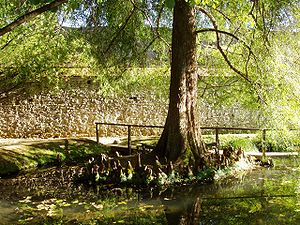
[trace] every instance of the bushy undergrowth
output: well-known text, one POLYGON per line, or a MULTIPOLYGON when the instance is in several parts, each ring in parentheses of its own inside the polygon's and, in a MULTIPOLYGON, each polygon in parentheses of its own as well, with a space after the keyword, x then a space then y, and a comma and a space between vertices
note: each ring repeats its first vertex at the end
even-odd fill
MULTIPOLYGON (((285 131, 267 131, 266 136, 266 140, 265 145, 267 152, 283 152, 298 151, 300 148, 300 136, 299 131, 285 131)), ((223 134, 219 135, 220 146, 227 146, 229 145, 235 148, 241 148, 245 151, 250 152, 255 152, 262 151, 263 143, 262 138, 262 134, 263 133, 259 132, 255 134, 223 134)), ((215 135, 204 135, 204 141, 207 143, 215 142, 215 135)))
POLYGON ((26 143, 21 143, 17 145, 10 145, 10 151, 8 151, 4 148, 0 148, 0 176, 5 176, 10 174, 14 174, 22 170, 34 169, 39 167, 50 166, 61 164, 65 162, 68 163, 76 163, 85 161, 86 159, 98 154, 108 152, 109 148, 105 146, 96 144, 95 142, 87 140, 83 140, 77 139, 69 140, 67 146, 65 141, 61 139, 56 140, 48 141, 26 143))
MULTIPOLYGON (((265 143, 267 151, 272 152, 284 152, 299 151, 300 147, 299 131, 290 131, 283 130, 279 131, 267 131, 266 136, 266 143, 265 143)), ((260 151, 262 150, 262 144, 261 137, 257 137, 254 141, 255 144, 260 151)))
MULTIPOLYGON (((266 148, 268 152, 283 152, 298 151, 300 148, 300 133, 297 131, 267 131, 266 136, 266 148)), ((262 151, 262 143, 263 145, 262 136, 262 132, 258 132, 255 134, 219 134, 219 141, 221 146, 231 146, 235 149, 240 148, 247 152, 257 152, 262 151)), ((203 135, 204 142, 207 144, 214 143, 215 141, 215 135, 203 135)), ((158 142, 159 137, 154 138, 148 138, 150 142, 144 140, 140 141, 142 143, 154 145, 158 142)), ((135 144, 139 143, 140 139, 137 137, 135 144)), ((127 140, 124 140, 125 145, 127 142, 127 140)))
POLYGON ((246 151, 253 152, 259 151, 258 150, 256 144, 255 146, 255 141, 257 137, 257 135, 253 134, 247 134, 245 135, 241 134, 237 135, 231 134, 227 134, 220 138, 221 145, 230 145, 235 148, 241 148, 246 151))

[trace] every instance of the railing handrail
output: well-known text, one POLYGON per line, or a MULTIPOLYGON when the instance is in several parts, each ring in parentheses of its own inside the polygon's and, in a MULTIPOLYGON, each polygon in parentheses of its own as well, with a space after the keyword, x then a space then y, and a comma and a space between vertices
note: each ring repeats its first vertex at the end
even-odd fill
MULTIPOLYGON (((258 128, 250 127, 252 128, 242 127, 233 127, 215 126, 202 126, 199 128, 204 129, 211 129, 216 130, 214 129, 225 130, 251 130, 255 131, 264 130, 272 130, 269 128, 258 128)), ((101 122, 95 122, 96 126, 97 124, 102 125, 106 125, 119 126, 123 126, 130 127, 128 126, 135 127, 152 128, 164 128, 164 126, 160 125, 151 125, 133 124, 119 123, 101 122)))
MULTIPOLYGON (((95 122, 96 126, 96 140, 98 144, 99 142, 99 125, 119 126, 122 126, 127 127, 128 133, 128 150, 131 155, 131 129, 132 127, 149 128, 164 128, 164 126, 158 125, 149 125, 135 124, 117 123, 99 122, 95 122)), ((204 126, 199 128, 209 130, 215 130, 215 142, 218 147, 219 143, 219 131, 222 130, 239 130, 258 131, 262 131, 263 133, 262 138, 264 143, 266 139, 266 132, 267 130, 271 130, 273 129, 263 128, 256 128, 250 127, 252 128, 242 127, 237 127, 211 126, 204 126)))
MULTIPOLYGON (((262 139, 263 153, 263 157, 267 156, 266 155, 266 151, 265 147, 266 141, 266 132, 272 130, 279 130, 281 129, 263 128, 256 128, 238 127, 210 126, 199 127, 202 129, 208 129, 215 130, 215 140, 216 146, 219 146, 219 131, 222 130, 239 130, 258 131, 262 131, 262 139)), ((99 142, 99 125, 108 125, 119 126, 123 126, 127 127, 128 133, 128 149, 130 155, 131 153, 131 148, 132 150, 131 143, 131 129, 132 127, 153 128, 164 128, 164 126, 158 125, 147 125, 135 124, 117 123, 97 122, 95 122, 96 126, 96 140, 98 144, 99 142)), ((288 129, 291 130, 299 130, 297 129, 288 129)))
POLYGON ((97 124, 102 125, 107 125, 120 126, 124 126, 129 127, 129 126, 133 127, 137 127, 152 128, 164 128, 164 126, 158 125, 149 125, 133 124, 117 123, 113 123, 99 122, 95 122, 96 126, 97 124))

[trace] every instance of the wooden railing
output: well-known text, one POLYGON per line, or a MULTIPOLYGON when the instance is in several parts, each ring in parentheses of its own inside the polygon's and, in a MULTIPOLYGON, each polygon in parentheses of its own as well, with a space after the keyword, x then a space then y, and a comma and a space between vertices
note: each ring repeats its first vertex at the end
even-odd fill
MULTIPOLYGON (((118 126, 127 127, 127 135, 128 139, 127 143, 128 147, 128 151, 130 154, 132 149, 131 140, 131 132, 133 127, 144 128, 160 128, 160 129, 164 128, 164 126, 154 125, 138 125, 134 124, 116 123, 115 123, 95 122, 96 128, 96 140, 99 145, 99 129, 100 125, 118 126)), ((219 135, 221 130, 250 131, 262 131, 262 136, 263 146, 266 142, 266 131, 271 129, 254 128, 234 127, 215 127, 211 126, 213 127, 201 127, 202 130, 214 130, 215 136, 215 142, 218 147, 219 143, 219 135)))

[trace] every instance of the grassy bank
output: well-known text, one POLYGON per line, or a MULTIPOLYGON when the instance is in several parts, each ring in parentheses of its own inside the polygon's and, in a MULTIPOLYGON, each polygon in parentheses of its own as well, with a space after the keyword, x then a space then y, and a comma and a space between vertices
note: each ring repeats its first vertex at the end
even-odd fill
POLYGON ((26 141, 22 140, 18 141, 12 140, 7 140, 1 144, 0 149, 0 176, 14 174, 22 170, 26 170, 46 166, 57 165, 61 163, 75 163, 82 161, 95 154, 98 154, 102 152, 107 152, 109 148, 101 145, 97 145, 94 141, 92 141, 85 139, 54 139, 50 140, 28 140, 26 141))

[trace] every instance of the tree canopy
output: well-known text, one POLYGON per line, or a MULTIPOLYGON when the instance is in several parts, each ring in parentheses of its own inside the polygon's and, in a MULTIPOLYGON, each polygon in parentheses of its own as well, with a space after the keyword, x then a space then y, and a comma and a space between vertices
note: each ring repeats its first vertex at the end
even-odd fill
MULTIPOLYGON (((75 47, 70 47, 70 41, 63 33, 63 27, 68 26, 77 34, 75 38, 85 42, 85 45, 77 41, 79 45, 88 47, 82 49, 104 67, 142 65, 146 66, 153 65, 169 64, 172 20, 172 8, 176 0, 161 1, 157 0, 139 1, 109 1, 101 0, 85 1, 68 0, 45 1, 34 0, 30 1, 1 1, 1 8, 1 55, 7 59, 1 59, 1 67, 8 67, 12 64, 24 66, 25 63, 14 62, 15 56, 10 54, 7 49, 22 48, 23 54, 30 54, 37 49, 30 50, 20 44, 26 42, 28 35, 36 37, 40 47, 45 42, 50 50, 50 45, 45 41, 48 34, 55 36, 55 41, 52 56, 65 55, 64 51, 68 52, 75 47), (48 12, 40 15, 43 11, 48 12), (36 35, 38 31, 41 36, 36 35)), ((270 47, 276 33, 285 32, 285 35, 291 35, 297 29, 298 5, 297 0, 290 0, 275 2, 270 0, 258 1, 240 1, 230 2, 217 0, 211 1, 190 0, 190 4, 194 6, 197 11, 198 45, 198 65, 201 70, 199 74, 210 74, 232 75, 233 67, 247 82, 259 84, 262 80, 264 66, 259 63, 271 54, 264 50, 270 47), (215 29, 215 25, 221 32, 217 34, 221 40, 224 54, 217 50, 215 29), (224 55, 229 60, 230 64, 225 60, 224 55)), ((38 55, 40 59, 32 63, 36 68, 43 58, 48 62, 47 54, 42 54, 37 51, 33 57, 26 55, 27 61, 38 55)), ((51 65, 67 65, 66 59, 57 57, 57 61, 51 65)))

